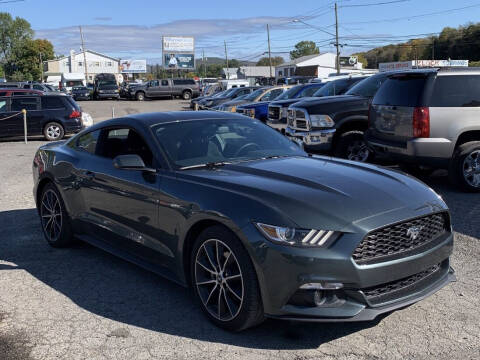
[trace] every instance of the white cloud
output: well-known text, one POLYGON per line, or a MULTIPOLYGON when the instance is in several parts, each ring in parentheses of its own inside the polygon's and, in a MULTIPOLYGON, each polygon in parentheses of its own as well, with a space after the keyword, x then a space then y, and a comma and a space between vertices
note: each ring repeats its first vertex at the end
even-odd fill
MULTIPOLYGON (((248 50, 248 41, 252 38, 252 34, 260 33, 265 34, 265 28, 267 23, 279 29, 285 28, 291 19, 282 17, 252 17, 240 19, 215 19, 203 20, 199 19, 181 20, 149 26, 135 25, 96 25, 82 26, 86 48, 119 57, 139 56, 149 58, 161 58, 161 40, 163 35, 175 35, 194 36, 197 49, 204 47, 207 53, 220 53, 224 38, 231 42, 233 48, 241 44, 246 47, 243 51, 248 50)), ((57 54, 67 54, 70 49, 78 50, 80 46, 80 35, 78 26, 73 26, 54 29, 36 29, 36 37, 49 39, 53 44, 57 54)))

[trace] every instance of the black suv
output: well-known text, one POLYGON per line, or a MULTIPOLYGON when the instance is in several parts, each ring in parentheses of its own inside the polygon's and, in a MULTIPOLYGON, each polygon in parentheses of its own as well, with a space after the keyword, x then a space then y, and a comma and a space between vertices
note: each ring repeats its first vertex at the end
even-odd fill
POLYGON ((43 135, 48 140, 60 140, 67 134, 76 133, 83 129, 82 116, 81 109, 73 99, 69 96, 58 94, 60 95, 47 95, 4 97, 0 97, 0 138, 18 137, 23 136, 24 132, 23 109, 27 110, 27 136, 43 135))

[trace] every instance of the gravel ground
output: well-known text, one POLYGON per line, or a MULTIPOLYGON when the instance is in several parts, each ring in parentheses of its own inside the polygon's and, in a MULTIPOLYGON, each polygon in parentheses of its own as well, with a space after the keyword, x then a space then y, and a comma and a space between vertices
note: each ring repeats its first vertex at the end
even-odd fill
MULTIPOLYGON (((31 162, 36 149, 43 142, 31 141, 26 145, 20 142, 0 142, 0 294, 0 359, 168 359, 358 359, 480 359, 480 300, 479 296, 480 266, 480 194, 458 193, 448 185, 442 173, 424 180, 441 194, 451 208, 457 240, 452 262, 459 280, 424 301, 369 323, 333 324, 294 323, 269 320, 259 327, 235 334, 220 330, 207 321, 193 302, 188 290, 86 244, 79 244, 69 249, 54 249, 48 246, 42 235, 32 196, 31 162)), ((127 102, 126 112, 134 105, 152 109, 156 107, 183 107, 180 101, 155 101, 142 104, 127 102)), ((109 102, 81 103, 86 111, 103 111, 99 104, 107 106, 109 102)))

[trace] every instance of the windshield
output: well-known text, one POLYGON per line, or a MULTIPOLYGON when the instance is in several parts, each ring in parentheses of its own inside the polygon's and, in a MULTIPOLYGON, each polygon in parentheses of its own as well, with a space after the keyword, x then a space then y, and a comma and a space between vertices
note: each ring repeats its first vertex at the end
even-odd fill
POLYGON ((228 119, 205 119, 162 124, 158 124, 153 127, 153 131, 171 162, 180 168, 211 163, 225 162, 229 163, 259 159, 270 157, 299 156, 306 156, 305 152, 292 142, 275 130, 256 120, 228 119))
POLYGON ((298 85, 289 89, 285 92, 276 98, 276 100, 286 100, 290 99, 295 98, 300 89, 304 87, 303 85, 298 85))
POLYGON ((354 79, 350 78, 346 78, 344 79, 340 79, 328 82, 321 88, 312 95, 318 97, 328 96, 332 96, 344 94, 346 90, 348 90, 351 86, 365 78, 358 78, 354 79))
POLYGON ((374 75, 363 80, 356 84, 345 93, 347 95, 355 95, 367 97, 373 97, 377 91, 386 79, 388 75, 382 74, 374 75))
POLYGON ((259 96, 265 92, 265 89, 259 89, 249 94, 248 93, 246 98, 245 96, 245 100, 252 100, 252 101, 259 96))
POLYGON ((66 82, 65 86, 68 87, 82 86, 83 86, 83 81, 79 80, 70 80, 66 82))
POLYGON ((73 90, 80 91, 85 90, 89 90, 85 87, 73 87, 73 90))

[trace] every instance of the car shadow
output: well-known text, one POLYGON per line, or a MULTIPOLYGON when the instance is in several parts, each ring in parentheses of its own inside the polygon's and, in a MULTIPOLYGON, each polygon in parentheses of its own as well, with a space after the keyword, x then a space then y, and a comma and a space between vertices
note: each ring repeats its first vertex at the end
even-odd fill
POLYGON ((22 269, 55 290, 60 292, 80 307, 90 312, 116 321, 150 330, 183 337, 256 349, 307 349, 316 348, 324 343, 376 325, 381 321, 382 317, 373 322, 351 323, 297 323, 269 319, 259 326, 240 333, 231 333, 218 328, 208 321, 194 301, 189 290, 96 248, 81 242, 68 249, 52 249, 43 238, 37 213, 35 208, 0 212, 0 226, 2 230, 0 245, 0 259, 6 263, 0 266, 0 272, 22 269))

